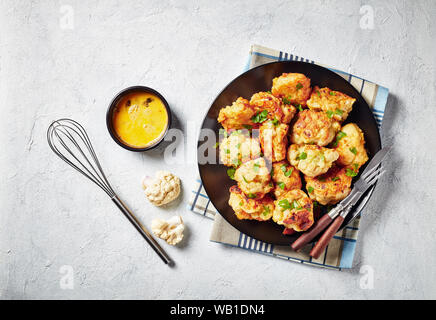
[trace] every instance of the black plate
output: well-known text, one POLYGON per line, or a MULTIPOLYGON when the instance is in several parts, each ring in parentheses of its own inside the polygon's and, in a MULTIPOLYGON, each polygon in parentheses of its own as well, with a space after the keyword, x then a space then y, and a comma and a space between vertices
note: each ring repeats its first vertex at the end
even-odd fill
MULTIPOLYGON (((353 109, 344 123, 355 122, 364 132, 369 159, 371 159, 381 147, 380 135, 373 115, 368 105, 359 92, 347 81, 337 74, 323 67, 305 62, 293 61, 283 61, 261 65, 242 74, 229 83, 217 97, 212 104, 203 121, 202 129, 212 129, 218 138, 218 132, 221 127, 217 120, 220 109, 231 104, 240 96, 249 100, 254 93, 261 91, 270 91, 272 84, 272 79, 284 73, 301 73, 310 78, 312 86, 327 87, 344 93, 356 99, 353 109)), ((281 235, 284 228, 271 221, 263 222, 248 220, 238 220, 228 203, 229 195, 229 188, 236 183, 228 177, 225 166, 220 164, 203 164, 199 163, 200 175, 205 189, 212 203, 222 216, 235 228, 253 238, 268 243, 279 245, 289 245, 298 237, 299 233, 289 236, 281 235)), ((371 188, 354 207, 345 220, 341 228, 345 227, 356 212, 360 212, 370 198, 373 188, 371 188)), ((198 140, 198 147, 207 142, 198 140)), ((364 166, 360 171, 364 170, 364 166)))

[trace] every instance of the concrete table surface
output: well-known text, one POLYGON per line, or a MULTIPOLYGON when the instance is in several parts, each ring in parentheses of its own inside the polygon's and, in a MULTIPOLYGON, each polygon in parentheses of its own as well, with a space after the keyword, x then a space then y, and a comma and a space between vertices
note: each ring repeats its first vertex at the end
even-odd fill
MULTIPOLYGON (((436 298, 435 250, 436 216, 434 209, 436 178, 435 160, 436 40, 436 3, 432 1, 226 1, 27 1, 3 0, 0 5, 0 177, 0 299, 126 299, 236 298, 275 299, 436 298), (183 180, 183 199, 166 208, 155 208, 146 201, 140 186, 142 176, 167 167, 159 153, 133 153, 121 148, 112 141, 105 128, 105 114, 108 103, 119 90, 131 85, 141 84, 155 88, 167 98, 183 131, 192 123, 199 126, 205 112, 217 93, 242 71, 251 44, 258 44, 304 56, 352 73, 388 87, 391 93, 382 130, 383 142, 395 144, 386 175, 379 184, 365 211, 353 269, 340 272, 314 268, 208 242, 212 223, 186 210, 192 182, 197 176, 196 164, 187 162, 169 168, 183 180), (167 268, 121 214, 105 194, 53 155, 46 142, 45 133, 50 121, 60 117, 73 117, 86 127, 112 184, 147 227, 155 217, 167 218, 175 214, 181 214, 189 230, 185 244, 177 249, 163 244, 176 263, 174 268, 167 268)), ((186 161, 195 150, 189 148, 193 135, 185 140, 186 161)))

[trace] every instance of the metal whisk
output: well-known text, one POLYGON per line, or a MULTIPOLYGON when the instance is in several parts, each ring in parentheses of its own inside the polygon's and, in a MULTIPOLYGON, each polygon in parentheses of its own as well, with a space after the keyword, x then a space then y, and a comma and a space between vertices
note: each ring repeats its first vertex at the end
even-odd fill
POLYGON ((47 131, 47 140, 50 147, 56 155, 97 185, 106 193, 145 239, 153 249, 166 264, 172 265, 173 262, 152 236, 134 215, 130 210, 119 198, 113 189, 106 177, 88 136, 84 128, 78 123, 71 119, 60 119, 52 122, 47 131))

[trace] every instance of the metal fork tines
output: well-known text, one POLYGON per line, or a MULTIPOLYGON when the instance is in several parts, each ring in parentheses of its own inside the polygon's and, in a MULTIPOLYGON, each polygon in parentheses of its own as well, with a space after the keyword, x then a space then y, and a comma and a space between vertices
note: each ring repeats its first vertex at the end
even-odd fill
POLYGON ((366 191, 373 184, 386 172, 381 165, 380 166, 372 168, 372 169, 362 175, 360 179, 355 183, 354 188, 358 191, 363 190, 362 192, 366 191))

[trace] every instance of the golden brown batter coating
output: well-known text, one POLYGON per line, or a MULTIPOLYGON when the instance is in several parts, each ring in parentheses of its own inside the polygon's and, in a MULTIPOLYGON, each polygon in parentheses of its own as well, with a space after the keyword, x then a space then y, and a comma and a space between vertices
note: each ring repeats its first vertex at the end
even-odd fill
POLYGON ((242 191, 238 186, 235 185, 230 188, 230 194, 229 203, 238 219, 248 219, 253 220, 264 221, 269 220, 272 216, 274 209, 274 201, 268 194, 261 199, 251 199, 245 195, 242 191))
POLYGON ((337 152, 331 149, 326 148, 315 145, 298 145, 294 144, 289 147, 288 153, 288 161, 294 166, 307 176, 314 177, 327 172, 332 165, 334 161, 336 161, 339 156, 337 152))
POLYGON ((274 202, 275 208, 273 215, 273 221, 280 225, 283 225, 287 228, 291 228, 298 232, 307 230, 311 227, 314 221, 313 214, 313 205, 311 199, 301 190, 291 190, 281 196, 274 202))
POLYGON ((345 166, 351 166, 357 164, 358 168, 368 161, 368 157, 367 153, 365 149, 365 142, 364 135, 360 128, 354 123, 349 123, 342 127, 341 132, 343 133, 341 138, 337 140, 336 146, 334 150, 339 153, 338 164, 345 166))
POLYGON ((271 121, 266 121, 261 125, 260 129, 259 138, 264 156, 271 162, 281 161, 286 158, 287 147, 288 141, 287 134, 289 129, 289 125, 277 123, 275 124, 271 121))
POLYGON ((302 189, 302 184, 299 172, 300 171, 291 165, 286 161, 282 161, 273 163, 273 167, 271 175, 273 180, 275 184, 274 195, 277 197, 279 197, 291 190, 298 189, 302 189))
POLYGON ((310 79, 303 74, 297 73, 284 73, 279 77, 273 78, 272 94, 278 97, 286 99, 285 101, 288 101, 293 104, 300 104, 305 107, 306 102, 309 97, 311 92, 310 79))
POLYGON ((306 182, 306 189, 311 199, 317 201, 322 205, 330 205, 335 204, 344 199, 351 191, 351 187, 352 177, 346 175, 346 168, 337 166, 333 166, 328 172, 315 178, 307 176, 304 177, 306 182))
POLYGON ((269 119, 278 121, 285 124, 289 123, 292 119, 296 112, 296 108, 292 105, 288 104, 284 104, 282 100, 276 97, 270 93, 264 92, 259 92, 254 94, 251 98, 250 103, 252 107, 256 110, 256 114, 258 114, 265 110, 267 111, 267 118, 269 119))
POLYGON ((226 166, 239 166, 241 163, 260 157, 261 153, 260 145, 258 140, 250 137, 244 134, 239 131, 234 131, 228 136, 223 139, 219 145, 220 157, 220 161, 226 166))
POLYGON ((241 129, 247 126, 251 126, 255 123, 251 120, 256 113, 255 109, 250 105, 249 101, 241 97, 240 97, 231 105, 221 109, 219 113, 218 120, 221 124, 226 130, 233 129, 241 129))
POLYGON ((297 144, 316 144, 320 146, 325 146, 331 142, 335 137, 340 128, 340 124, 336 121, 330 119, 325 113, 311 110, 303 110, 297 114, 296 121, 292 127, 291 142, 297 144))
POLYGON ((273 189, 273 184, 271 181, 270 172, 266 165, 264 158, 257 158, 259 159, 251 160, 242 164, 235 172, 234 178, 238 183, 239 188, 251 199, 258 199, 262 198, 273 189))
POLYGON ((307 106, 312 110, 319 110, 323 111, 331 118, 341 122, 345 120, 352 109, 353 104, 357 100, 345 94, 338 91, 333 91, 326 87, 322 88, 315 86, 313 90, 309 100, 307 102, 307 106))

